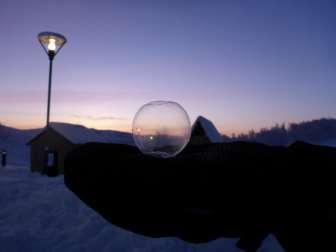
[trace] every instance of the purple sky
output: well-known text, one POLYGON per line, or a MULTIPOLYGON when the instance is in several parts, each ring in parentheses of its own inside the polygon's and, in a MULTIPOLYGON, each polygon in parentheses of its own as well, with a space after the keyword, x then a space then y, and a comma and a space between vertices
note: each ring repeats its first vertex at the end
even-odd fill
POLYGON ((39 32, 47 30, 61 33, 68 38, 68 42, 55 59, 54 66, 51 120, 83 124, 90 127, 113 129, 129 131, 134 114, 141 105, 153 100, 172 100, 180 103, 188 112, 193 121, 199 113, 212 120, 223 133, 240 132, 284 122, 291 122, 323 117, 336 117, 336 1, 235 0, 155 1, 127 0, 121 1, 77 0, 38 1, 0 0, 0 122, 12 126, 25 128, 45 126, 47 92, 48 58, 35 38, 39 32))

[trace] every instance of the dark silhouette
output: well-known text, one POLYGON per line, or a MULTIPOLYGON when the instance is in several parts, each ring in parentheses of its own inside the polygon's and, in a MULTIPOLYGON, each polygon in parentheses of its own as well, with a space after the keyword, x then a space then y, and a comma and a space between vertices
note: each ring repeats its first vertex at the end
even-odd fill
POLYGON ((316 146, 297 141, 288 148, 269 146, 261 144, 242 142, 234 142, 224 144, 214 144, 199 146, 189 146, 177 157, 170 159, 160 159, 143 155, 134 147, 124 145, 89 143, 77 148, 68 155, 65 162, 65 183, 80 199, 97 211, 111 223, 136 233, 152 237, 174 236, 190 242, 205 242, 221 237, 240 237, 237 246, 248 252, 257 250, 266 236, 272 232, 286 251, 336 251, 335 246, 331 241, 335 234, 335 211, 334 186, 332 172, 336 159, 336 148, 316 146))
POLYGON ((7 165, 7 152, 4 150, 2 150, 1 153, 1 166, 4 167, 7 165))

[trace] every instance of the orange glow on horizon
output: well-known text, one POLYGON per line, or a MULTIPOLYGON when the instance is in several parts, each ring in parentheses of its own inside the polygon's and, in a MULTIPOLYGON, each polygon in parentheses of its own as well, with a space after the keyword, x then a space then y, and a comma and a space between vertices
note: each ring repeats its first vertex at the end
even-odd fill
MULTIPOLYGON (((132 133, 132 118, 124 119, 98 119, 94 117, 84 117, 67 115, 55 115, 51 117, 51 122, 62 122, 72 124, 81 125, 88 128, 92 128, 100 130, 112 130, 132 133)), ((45 121, 43 117, 39 114, 33 115, 28 115, 17 117, 14 113, 9 115, 3 116, 0 119, 0 123, 6 126, 15 128, 20 129, 32 129, 41 128, 45 126, 45 121)), ((250 125, 244 124, 243 126, 237 122, 224 124, 217 124, 216 121, 209 118, 214 124, 218 131, 222 134, 230 137, 234 134, 248 133, 253 128, 256 132, 262 127, 255 127, 255 125, 250 125)), ((271 124, 268 126, 272 126, 271 124)))
MULTIPOLYGON (((88 128, 92 128, 100 130, 112 130, 132 133, 132 122, 125 121, 121 123, 119 122, 113 122, 109 123, 103 122, 96 122, 92 120, 84 119, 75 119, 71 120, 51 120, 51 122, 59 122, 72 124, 81 125, 88 128)), ((35 121, 29 120, 29 122, 22 120, 1 120, 0 124, 1 123, 6 126, 24 130, 28 129, 32 129, 41 128, 45 126, 40 119, 35 121)), ((249 131, 249 129, 238 128, 238 127, 234 129, 225 127, 225 129, 222 127, 218 127, 215 125, 220 133, 228 136, 232 136, 232 134, 236 134, 245 133, 249 131)))

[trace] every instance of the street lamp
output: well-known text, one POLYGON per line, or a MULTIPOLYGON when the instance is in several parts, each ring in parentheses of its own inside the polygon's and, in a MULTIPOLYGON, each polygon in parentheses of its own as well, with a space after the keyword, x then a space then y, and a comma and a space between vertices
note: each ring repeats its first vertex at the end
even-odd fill
POLYGON ((47 116, 46 126, 49 127, 50 109, 51 87, 52 75, 52 66, 53 60, 56 55, 64 45, 67 41, 65 37, 62 35, 57 33, 51 32, 42 32, 38 34, 38 39, 43 48, 47 54, 49 58, 49 73, 48 94, 47 116))

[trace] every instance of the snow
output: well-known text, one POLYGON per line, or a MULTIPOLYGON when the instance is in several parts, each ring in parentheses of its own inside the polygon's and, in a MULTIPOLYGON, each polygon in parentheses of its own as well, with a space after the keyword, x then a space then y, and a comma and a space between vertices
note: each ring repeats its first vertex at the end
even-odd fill
MULTIPOLYGON (((43 252, 48 251, 52 252, 103 251, 158 252, 169 252, 173 251, 180 252, 219 252, 223 251, 230 252, 236 252, 240 251, 234 246, 237 239, 221 239, 208 243, 197 245, 187 243, 177 239, 169 238, 154 239, 141 236, 121 229, 110 224, 94 211, 81 202, 74 194, 65 187, 62 176, 51 178, 28 172, 27 168, 15 166, 0 168, 0 250, 8 252, 43 252)), ((273 236, 269 236, 264 242, 260 252, 274 252, 283 251, 273 236)))
POLYGON ((20 130, 4 126, 0 124, 0 150, 7 150, 7 161, 12 164, 19 165, 27 165, 29 162, 30 154, 28 146, 26 144, 30 138, 34 135, 39 133, 40 131, 39 129, 27 130, 20 130))
POLYGON ((90 142, 113 143, 130 144, 130 145, 134 144, 133 139, 131 134, 122 132, 106 130, 99 130, 87 128, 83 126, 79 125, 75 125, 64 123, 59 123, 53 122, 55 123, 51 123, 51 127, 59 133, 75 144, 82 144, 90 142))
POLYGON ((336 147, 336 139, 334 138, 330 139, 327 140, 323 141, 322 141, 318 143, 315 143, 315 144, 327 146, 332 147, 336 147))
POLYGON ((199 123, 204 130, 207 135, 209 139, 212 143, 217 143, 224 142, 221 140, 223 140, 221 135, 218 131, 215 126, 211 121, 206 118, 202 116, 199 116, 194 123, 192 127, 192 132, 198 123, 199 123))

